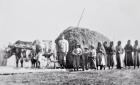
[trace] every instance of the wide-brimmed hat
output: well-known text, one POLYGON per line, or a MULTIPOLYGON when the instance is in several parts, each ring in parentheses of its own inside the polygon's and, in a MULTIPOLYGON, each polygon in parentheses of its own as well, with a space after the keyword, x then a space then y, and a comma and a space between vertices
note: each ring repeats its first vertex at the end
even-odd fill
POLYGON ((95 46, 93 45, 89 46, 92 48, 95 48, 95 46))
POLYGON ((84 49, 89 49, 88 46, 84 46, 84 49))
POLYGON ((80 47, 81 46, 78 42, 77 44, 76 42, 75 47, 78 46, 80 47))
POLYGON ((80 44, 78 43, 76 43, 76 46, 80 46, 80 44))

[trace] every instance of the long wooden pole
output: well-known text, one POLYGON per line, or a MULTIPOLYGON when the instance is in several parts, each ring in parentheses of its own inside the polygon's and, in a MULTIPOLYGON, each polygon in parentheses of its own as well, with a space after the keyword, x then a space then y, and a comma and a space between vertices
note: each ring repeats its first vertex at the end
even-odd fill
POLYGON ((85 8, 84 9, 81 16, 77 26, 78 27, 82 17, 84 12, 85 8))

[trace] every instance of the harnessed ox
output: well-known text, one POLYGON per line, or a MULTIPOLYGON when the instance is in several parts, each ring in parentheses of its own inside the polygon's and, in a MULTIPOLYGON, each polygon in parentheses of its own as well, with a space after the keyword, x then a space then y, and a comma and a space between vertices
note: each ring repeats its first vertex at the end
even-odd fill
POLYGON ((23 62, 25 58, 25 61, 28 61, 29 60, 29 56, 28 53, 31 53, 26 50, 32 50, 32 48, 28 47, 27 48, 27 44, 28 46, 31 45, 32 42, 19 41, 19 40, 13 45, 9 44, 8 47, 6 51, 6 53, 10 54, 10 56, 15 55, 16 59, 16 67, 18 67, 18 64, 20 60, 21 66, 22 68, 23 66, 23 62), (25 45, 26 45, 26 46, 25 46, 25 45))

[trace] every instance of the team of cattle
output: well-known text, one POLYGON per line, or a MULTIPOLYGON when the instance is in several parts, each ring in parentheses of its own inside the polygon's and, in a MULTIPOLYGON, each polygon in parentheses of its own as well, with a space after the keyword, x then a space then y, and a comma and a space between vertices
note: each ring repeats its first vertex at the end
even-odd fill
MULTIPOLYGON (((31 67, 34 68, 41 68, 41 67, 44 62, 43 63, 42 59, 49 59, 49 61, 51 56, 53 57, 53 61, 52 59, 51 61, 55 63, 56 61, 55 56, 56 58, 55 53, 54 54, 51 50, 51 49, 45 47, 47 46, 42 46, 38 44, 40 42, 36 40, 36 41, 32 43, 31 42, 17 41, 21 43, 16 43, 13 45, 9 44, 7 48, 6 49, 7 58, 12 57, 10 56, 15 55, 16 59, 16 67, 19 67, 18 63, 19 64, 20 61, 21 67, 23 67, 23 61, 27 62, 30 61, 31 61, 31 67), (26 45, 26 46, 23 45, 27 44, 26 45), (41 52, 38 51, 40 50, 41 52)), ((45 63, 46 65, 47 68, 48 63, 46 60, 47 63, 45 63)))

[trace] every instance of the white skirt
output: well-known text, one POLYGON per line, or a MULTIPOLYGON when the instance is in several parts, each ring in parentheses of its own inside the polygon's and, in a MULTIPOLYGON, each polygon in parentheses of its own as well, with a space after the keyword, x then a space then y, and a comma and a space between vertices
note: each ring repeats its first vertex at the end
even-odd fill
POLYGON ((105 57, 102 53, 98 53, 96 59, 96 65, 106 65, 105 61, 105 57))

